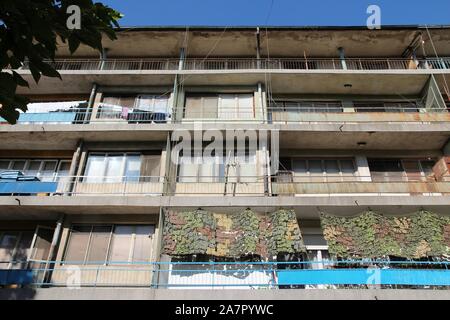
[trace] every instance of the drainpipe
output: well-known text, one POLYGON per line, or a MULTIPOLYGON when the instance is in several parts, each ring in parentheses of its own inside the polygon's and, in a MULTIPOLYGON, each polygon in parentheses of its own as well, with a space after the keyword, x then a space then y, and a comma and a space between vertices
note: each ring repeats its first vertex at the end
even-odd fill
POLYGON ((91 91, 85 116, 83 120, 83 124, 86 124, 90 122, 92 116, 92 112, 96 94, 97 93, 98 85, 95 83, 94 82, 91 91))
POLYGON ((103 48, 100 56, 101 63, 100 64, 100 70, 104 70, 105 68, 107 57, 108 50, 107 48, 103 48))
POLYGON ((347 67, 345 55, 345 51, 343 47, 339 47, 338 49, 341 63, 343 70, 347 70, 347 67))
MULTIPOLYGON (((44 283, 48 283, 49 280, 50 282, 51 270, 51 265, 49 261, 54 261, 54 260, 56 256, 56 248, 60 238, 63 222, 64 224, 64 217, 66 217, 62 214, 57 221, 55 229, 49 251, 48 260, 46 263, 45 267, 45 271, 44 275, 43 280, 44 283)), ((55 267, 55 264, 53 264, 53 267, 55 267)))
POLYGON ((260 29, 261 28, 257 27, 256 36, 256 49, 257 65, 257 69, 260 69, 261 67, 261 63, 260 58, 261 60, 260 43, 260 29))
MULTIPOLYGON (((175 123, 178 119, 179 105, 179 100, 178 102, 179 97, 178 90, 179 80, 179 76, 178 72, 175 76, 175 78, 173 90, 173 100, 172 117, 172 118, 175 123)), ((180 56, 179 60, 178 71, 182 71, 184 69, 185 55, 185 48, 181 48, 180 51, 180 56)))

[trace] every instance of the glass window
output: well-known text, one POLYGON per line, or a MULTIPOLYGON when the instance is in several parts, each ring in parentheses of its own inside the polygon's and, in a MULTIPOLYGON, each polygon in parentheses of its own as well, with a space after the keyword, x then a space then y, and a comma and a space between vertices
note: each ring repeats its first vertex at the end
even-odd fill
POLYGON ((106 165, 105 156, 99 155, 90 155, 87 162, 85 174, 86 175, 85 182, 93 183, 97 183, 102 182, 104 174, 105 174, 105 167, 106 165))
MULTIPOLYGON (((12 261, 12 257, 19 238, 20 233, 18 232, 3 232, 1 233, 0 234, 0 262, 8 262, 12 261)), ((0 266, 2 268, 7 268, 7 264, 6 266, 2 263, 0 266)))
POLYGON ((3 171, 5 171, 9 169, 10 161, 8 160, 4 161, 6 160, 0 160, 0 172, 3 171))
POLYGON ((15 170, 21 171, 23 172, 25 168, 26 162, 27 161, 14 161, 13 164, 12 168, 10 169, 15 170))
POLYGON ((93 263, 102 263, 106 261, 107 257, 108 248, 110 240, 112 227, 108 226, 95 226, 92 231, 91 238, 89 246, 89 250, 87 258, 87 261, 93 263))
POLYGON ((152 237, 156 228, 152 225, 117 225, 115 226, 77 226, 72 228, 69 243, 66 250, 65 261, 81 264, 88 263, 102 264, 107 262, 112 263, 141 262, 146 262, 150 261, 152 249, 152 237))
POLYGON ((105 181, 106 182, 122 182, 123 178, 122 173, 123 172, 122 168, 124 160, 125 160, 123 155, 109 155, 106 159, 105 181))
POLYGON ((128 262, 130 258, 130 254, 132 245, 132 241, 133 227, 131 226, 115 226, 111 242, 111 247, 109 255, 109 262, 128 262))
POLYGON ((135 262, 146 262, 150 261, 152 249, 152 237, 154 233, 154 226, 136 226, 135 229, 135 244, 134 242, 132 261, 135 262))
POLYGON ((92 228, 91 226, 74 226, 71 231, 69 242, 66 249, 65 259, 67 262, 71 262, 84 263, 86 255, 90 237, 90 235, 92 228))
POLYGON ((309 160, 309 170, 310 174, 314 175, 318 175, 323 174, 322 163, 322 161, 320 160, 309 160))
POLYGON ((125 169, 125 173, 124 175, 126 179, 127 182, 135 181, 139 181, 141 165, 141 159, 139 155, 128 155, 126 159, 125 169))

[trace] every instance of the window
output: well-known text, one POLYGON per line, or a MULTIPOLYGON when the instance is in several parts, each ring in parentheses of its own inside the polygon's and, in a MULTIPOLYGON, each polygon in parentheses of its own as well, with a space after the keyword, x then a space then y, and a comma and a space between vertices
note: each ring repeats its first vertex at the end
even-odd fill
POLYGON ((309 159, 293 158, 291 167, 295 177, 293 181, 298 181, 321 182, 325 181, 329 182, 352 181, 357 174, 357 170, 353 159, 309 159))
POLYGON ((184 116, 185 119, 212 119, 231 120, 254 119, 255 115, 253 94, 217 94, 219 95, 190 96, 186 97, 184 116))
POLYGON ((33 240, 34 232, 30 231, 0 231, 0 269, 6 269, 14 267, 16 265, 20 265, 27 260, 28 256, 30 253, 30 248, 33 240))
POLYGON ((235 154, 230 156, 220 155, 215 155, 203 156, 200 151, 190 155, 182 155, 178 169, 178 182, 224 182, 227 177, 229 182, 255 182, 257 178, 257 167, 256 152, 252 152, 243 154, 235 154))
POLYGON ((67 263, 80 264, 97 264, 149 262, 151 258, 152 248, 152 242, 155 229, 154 225, 114 225, 112 226, 73 226, 71 230, 69 241, 65 253, 65 260, 67 263))
POLYGON ((279 111, 297 113, 342 113, 343 111, 342 103, 338 101, 276 101, 271 107, 272 111, 279 111))
POLYGON ((419 112, 419 107, 415 101, 385 102, 380 101, 366 102, 362 101, 354 102, 354 107, 357 112, 398 112, 396 113, 405 112, 419 112))
POLYGON ((84 182, 93 183, 111 183, 134 182, 138 182, 141 172, 141 165, 142 163, 140 154, 128 153, 93 153, 89 155, 86 166, 84 182))
POLYGON ((67 160, 47 160, 37 159, 35 160, 0 160, 0 172, 8 170, 20 171, 26 175, 31 176, 38 177, 42 181, 49 182, 57 180, 63 176, 67 176, 69 173, 71 161, 67 160))
POLYGON ((143 122, 149 122, 153 121, 157 122, 166 121, 167 115, 171 113, 169 105, 169 97, 166 95, 149 95, 130 96, 105 96, 102 103, 99 108, 99 113, 97 114, 97 118, 102 119, 123 119, 134 123, 143 122))
POLYGON ((433 179, 433 168, 436 161, 425 159, 368 159, 369 167, 373 181, 425 181, 433 179))

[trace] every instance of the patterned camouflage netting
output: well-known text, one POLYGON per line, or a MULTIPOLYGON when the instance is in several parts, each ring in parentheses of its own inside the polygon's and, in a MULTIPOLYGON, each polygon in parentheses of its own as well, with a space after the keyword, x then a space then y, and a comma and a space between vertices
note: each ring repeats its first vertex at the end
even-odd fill
POLYGON ((324 236, 328 243, 330 253, 342 258, 382 258, 388 256, 394 256, 412 259, 417 259, 427 257, 447 257, 450 252, 450 217, 445 217, 426 211, 422 211, 406 216, 399 217, 385 216, 369 210, 355 217, 338 217, 322 214, 321 219, 324 236))
POLYGON ((205 254, 218 257, 237 258, 255 254, 266 259, 275 256, 279 253, 296 253, 305 251, 295 212, 287 210, 280 210, 270 214, 258 214, 250 210, 246 210, 242 212, 233 214, 218 214, 200 210, 188 212, 169 212, 165 213, 163 244, 163 253, 172 256, 180 256, 198 254, 205 254))

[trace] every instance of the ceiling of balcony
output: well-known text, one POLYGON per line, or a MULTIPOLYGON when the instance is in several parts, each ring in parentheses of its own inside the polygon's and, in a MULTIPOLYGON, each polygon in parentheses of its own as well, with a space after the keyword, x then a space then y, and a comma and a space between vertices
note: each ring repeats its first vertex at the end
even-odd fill
MULTIPOLYGON (((400 56, 416 37, 421 33, 425 42, 425 51, 430 56, 434 56, 433 43, 439 55, 444 56, 450 56, 450 29, 429 29, 433 39, 430 42, 426 29, 411 28, 399 29, 386 28, 379 30, 332 28, 328 29, 306 28, 301 29, 291 28, 260 28, 260 44, 262 57, 270 56, 291 57, 338 57, 338 48, 342 47, 346 49, 347 56, 360 57, 381 57, 400 56)), ((187 57, 216 57, 221 56, 256 57, 256 28, 248 28, 191 28, 187 34, 184 28, 141 29, 135 28, 124 29, 118 33, 118 41, 104 40, 104 47, 109 49, 109 57, 178 57, 182 46, 187 47, 187 57)), ((76 55, 80 57, 98 57, 99 53, 89 48, 81 46, 76 55)), ((60 44, 58 56, 70 56, 67 44, 60 44)))

